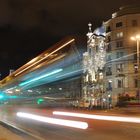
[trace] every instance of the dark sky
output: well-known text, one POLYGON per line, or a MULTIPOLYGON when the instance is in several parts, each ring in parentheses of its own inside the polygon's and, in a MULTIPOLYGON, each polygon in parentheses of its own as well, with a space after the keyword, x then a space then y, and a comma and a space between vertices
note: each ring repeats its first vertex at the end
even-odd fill
POLYGON ((85 35, 88 30, 87 23, 91 21, 93 25, 93 29, 101 25, 103 21, 105 21, 111 17, 112 13, 118 10, 120 6, 132 4, 140 4, 140 0, 0 0, 0 73, 2 74, 2 78, 6 76, 10 69, 16 69, 18 68, 40 53, 45 50, 51 45, 52 45, 61 39, 66 36, 75 34, 80 35, 85 35))

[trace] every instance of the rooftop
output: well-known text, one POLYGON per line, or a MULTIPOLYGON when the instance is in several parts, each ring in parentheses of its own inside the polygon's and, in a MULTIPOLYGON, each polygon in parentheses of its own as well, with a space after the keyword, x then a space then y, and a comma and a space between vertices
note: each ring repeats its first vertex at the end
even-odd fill
POLYGON ((140 13, 140 5, 130 5, 126 6, 120 7, 120 10, 112 14, 112 18, 114 18, 125 15, 132 14, 136 14, 140 13))

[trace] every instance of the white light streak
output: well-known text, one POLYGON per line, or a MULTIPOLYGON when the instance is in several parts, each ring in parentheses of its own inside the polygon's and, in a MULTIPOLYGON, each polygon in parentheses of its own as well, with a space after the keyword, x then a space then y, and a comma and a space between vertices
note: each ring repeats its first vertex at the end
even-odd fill
POLYGON ((77 117, 91 119, 103 120, 112 121, 126 122, 135 123, 140 123, 140 118, 132 117, 126 117, 112 116, 97 115, 88 114, 76 113, 68 112, 64 112, 54 111, 53 114, 56 115, 69 116, 73 117, 77 117))
POLYGON ((30 119, 43 122, 51 124, 61 125, 64 126, 77 128, 82 129, 86 129, 88 128, 88 124, 86 122, 76 121, 69 120, 59 119, 47 117, 37 115, 21 112, 17 112, 17 115, 18 117, 30 119))

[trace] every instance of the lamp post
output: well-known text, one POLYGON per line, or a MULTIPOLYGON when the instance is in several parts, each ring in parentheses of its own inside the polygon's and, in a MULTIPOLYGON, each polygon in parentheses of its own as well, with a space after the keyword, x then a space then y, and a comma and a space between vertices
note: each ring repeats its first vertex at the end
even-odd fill
POLYGON ((135 35, 137 36, 133 36, 132 35, 131 40, 136 41, 137 45, 137 65, 139 69, 139 65, 140 59, 139 61, 140 57, 139 51, 140 49, 139 50, 140 44, 140 35, 135 35))
MULTIPOLYGON (((140 47, 139 49, 140 45, 140 35, 135 35, 137 36, 133 36, 132 35, 131 40, 136 41, 137 45, 137 66, 134 67, 137 67, 137 72, 139 68, 140 57, 140 53, 139 55, 140 47)), ((138 91, 137 92, 138 96, 138 100, 140 103, 140 98, 139 87, 139 83, 138 86, 138 91)))

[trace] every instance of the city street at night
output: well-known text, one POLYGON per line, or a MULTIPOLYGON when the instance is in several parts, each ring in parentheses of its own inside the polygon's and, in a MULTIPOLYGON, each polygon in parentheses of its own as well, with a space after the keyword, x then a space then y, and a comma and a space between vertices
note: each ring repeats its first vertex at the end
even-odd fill
POLYGON ((140 140, 140 0, 72 0, 60 0, 56 1, 48 0, 0 0, 0 140, 140 140))

